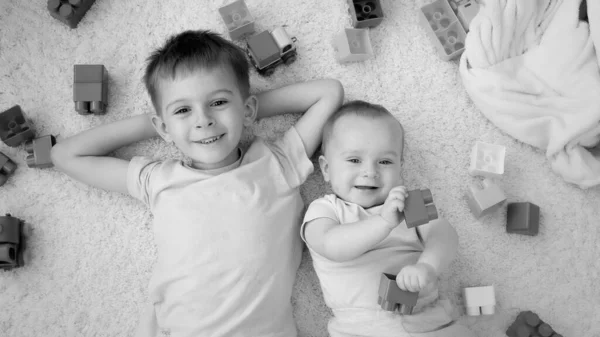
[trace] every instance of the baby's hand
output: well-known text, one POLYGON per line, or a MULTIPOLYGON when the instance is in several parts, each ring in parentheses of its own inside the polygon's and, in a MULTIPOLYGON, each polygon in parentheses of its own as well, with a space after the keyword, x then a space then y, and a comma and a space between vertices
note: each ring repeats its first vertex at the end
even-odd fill
POLYGON ((406 187, 402 186, 398 186, 391 189, 386 200, 385 201, 381 212, 381 216, 389 223, 391 228, 394 228, 400 224, 403 220, 404 201, 408 195, 406 187))
POLYGON ((426 263, 418 263, 413 265, 409 265, 402 268, 398 275, 397 274, 396 282, 399 288, 406 291, 414 292, 418 292, 424 289, 429 283, 434 282, 437 278, 436 272, 432 266, 426 263))

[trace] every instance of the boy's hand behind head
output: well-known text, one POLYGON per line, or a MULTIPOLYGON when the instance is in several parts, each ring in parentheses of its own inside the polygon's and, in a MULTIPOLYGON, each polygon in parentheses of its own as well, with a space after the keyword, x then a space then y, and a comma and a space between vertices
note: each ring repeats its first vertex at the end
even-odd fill
POLYGON ((392 229, 398 226, 404 219, 403 213, 404 207, 404 202, 408 194, 407 188, 404 186, 398 186, 391 189, 381 211, 381 215, 388 223, 392 229))

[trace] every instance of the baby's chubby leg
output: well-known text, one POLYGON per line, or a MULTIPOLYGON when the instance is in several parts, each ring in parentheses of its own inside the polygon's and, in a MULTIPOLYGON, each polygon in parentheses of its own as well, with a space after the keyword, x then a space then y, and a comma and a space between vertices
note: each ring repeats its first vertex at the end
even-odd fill
POLYGON ((413 337, 478 337, 475 333, 468 328, 458 323, 453 319, 452 314, 453 308, 449 300, 445 299, 439 299, 430 305, 425 307, 420 311, 412 315, 407 315, 403 316, 403 325, 407 332, 413 337))

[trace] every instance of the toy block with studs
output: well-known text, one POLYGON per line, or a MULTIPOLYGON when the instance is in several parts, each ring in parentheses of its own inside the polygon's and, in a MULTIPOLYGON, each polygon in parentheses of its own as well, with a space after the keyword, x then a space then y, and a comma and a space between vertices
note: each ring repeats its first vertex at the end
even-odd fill
POLYGON ((380 304, 382 309, 388 311, 394 311, 398 310, 399 313, 403 315, 408 315, 412 314, 413 309, 416 305, 418 298, 418 292, 413 292, 405 291, 399 288, 396 282, 396 278, 394 275, 383 273, 380 280, 380 284, 378 292, 378 304, 380 304))
POLYGON ((15 163, 8 157, 4 154, 5 153, 0 152, 0 186, 4 185, 8 179, 10 175, 12 175, 16 169, 17 167, 15 163))
POLYGON ((466 36, 466 32, 447 0, 438 0, 430 4, 423 6, 418 13, 420 25, 426 32, 429 39, 434 46, 439 57, 446 61, 458 58, 464 51, 466 36))
POLYGON ((494 286, 490 285, 491 286, 469 287, 463 288, 463 298, 465 305, 467 315, 471 316, 488 315, 493 315, 495 311, 495 306, 496 304, 494 286))
POLYGON ((260 75, 269 76, 273 74, 277 66, 283 63, 289 65, 296 61, 297 57, 297 52, 295 42, 297 41, 295 37, 289 37, 286 31, 283 27, 279 27, 271 31, 264 31, 249 38, 247 44, 246 52, 251 62, 257 70, 260 75))
POLYGON ((504 146, 477 141, 474 146, 471 153, 471 161, 469 169, 469 173, 473 176, 481 176, 491 178, 501 177, 504 172, 504 165, 506 149, 504 146))
POLYGON ((462 3, 458 6, 457 12, 457 16, 462 25, 466 32, 470 31, 469 30, 469 26, 474 17, 479 13, 480 5, 474 0, 469 0, 462 3))
POLYGON ((554 331, 550 325, 542 321, 539 316, 531 311, 524 311, 519 313, 516 319, 509 327, 506 332, 507 337, 563 337, 562 335, 554 331))
POLYGON ((341 63, 363 61, 373 57, 373 51, 368 31, 368 29, 345 29, 340 33, 334 37, 333 44, 336 59, 341 63))
POLYGON ((15 217, 12 217, 9 213, 4 216, 0 216, 0 269, 7 270, 22 266, 24 265, 23 252, 25 247, 25 243, 23 231, 23 221, 15 217))
POLYGON ((220 15, 228 30, 229 35, 232 40, 240 39, 246 36, 251 35, 255 32, 255 22, 247 7, 246 3, 242 0, 237 0, 227 5, 220 7, 219 10, 220 15))
POLYGON ((95 0, 48 0, 47 7, 52 17, 53 17, 67 25, 72 29, 76 28, 78 24, 90 8, 94 4, 95 0))
POLYGON ((7 145, 11 147, 16 147, 25 142, 35 137, 35 133, 28 122, 19 105, 16 105, 1 113, 0 114, 0 139, 7 145))
POLYGON ((540 207, 530 202, 520 202, 518 203, 509 203, 507 209, 507 218, 506 231, 509 233, 514 233, 533 236, 537 235, 539 230, 540 214, 540 207))
POLYGON ((92 114, 101 115, 105 114, 108 98, 108 73, 104 65, 83 65, 75 64, 74 69, 73 98, 75 105, 75 109, 79 114, 84 115, 92 114))
POLYGON ((484 179, 483 181, 471 184, 467 193, 467 202, 473 215, 477 218, 493 212, 500 208, 506 201, 506 197, 500 187, 489 179, 484 179))
POLYGON ((51 149, 56 143, 56 138, 52 135, 48 135, 46 136, 40 137, 33 140, 29 141, 25 144, 25 149, 28 154, 26 160, 28 167, 46 168, 53 167, 53 164, 51 158, 51 149))
POLYGON ((408 191, 408 196, 405 200, 404 214, 407 227, 411 228, 425 224, 438 218, 438 215, 436 207, 433 202, 432 192, 428 189, 424 189, 422 190, 416 190, 408 191))
POLYGON ((373 28, 379 25, 383 20, 384 14, 379 0, 347 0, 349 13, 352 21, 352 26, 355 28, 373 28))

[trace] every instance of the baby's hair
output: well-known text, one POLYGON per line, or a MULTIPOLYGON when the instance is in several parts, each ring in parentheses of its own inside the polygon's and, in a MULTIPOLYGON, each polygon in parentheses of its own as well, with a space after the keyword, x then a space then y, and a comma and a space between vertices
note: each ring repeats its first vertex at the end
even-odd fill
POLYGON ((189 30, 170 37, 163 46, 155 50, 147 59, 147 65, 143 79, 157 114, 161 114, 158 102, 158 87, 160 79, 173 79, 185 72, 189 73, 194 71, 219 67, 225 67, 232 71, 238 82, 238 88, 243 98, 248 97, 250 88, 249 79, 249 66, 245 54, 242 49, 215 33, 207 30, 189 30))
POLYGON ((401 123, 384 107, 380 105, 366 102, 361 100, 355 100, 347 102, 343 105, 328 119, 323 128, 323 132, 321 148, 321 153, 325 154, 326 147, 331 138, 333 129, 337 120, 347 115, 353 114, 358 116, 362 116, 376 118, 391 118, 397 121, 402 131, 402 144, 404 144, 404 129, 401 123))

